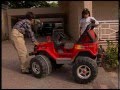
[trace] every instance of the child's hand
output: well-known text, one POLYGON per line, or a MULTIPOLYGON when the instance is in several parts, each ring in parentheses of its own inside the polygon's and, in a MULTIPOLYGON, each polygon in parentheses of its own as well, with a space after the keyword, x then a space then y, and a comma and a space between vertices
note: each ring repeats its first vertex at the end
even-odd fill
POLYGON ((91 23, 95 24, 95 20, 91 19, 91 21, 90 19, 91 23))

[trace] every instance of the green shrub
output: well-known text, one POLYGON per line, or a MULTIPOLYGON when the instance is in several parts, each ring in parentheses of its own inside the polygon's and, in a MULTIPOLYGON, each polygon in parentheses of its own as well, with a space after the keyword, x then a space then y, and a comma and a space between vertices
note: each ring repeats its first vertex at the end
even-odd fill
POLYGON ((104 62, 106 66, 106 68, 117 68, 119 64, 118 59, 118 44, 116 45, 112 43, 114 42, 107 40, 107 47, 106 52, 106 56, 104 60, 104 62))

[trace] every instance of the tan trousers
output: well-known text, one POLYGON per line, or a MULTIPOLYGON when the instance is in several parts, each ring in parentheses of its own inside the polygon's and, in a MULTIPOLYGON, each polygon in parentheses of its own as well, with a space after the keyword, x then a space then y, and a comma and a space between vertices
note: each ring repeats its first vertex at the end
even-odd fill
POLYGON ((20 66, 22 70, 27 70, 29 67, 29 59, 28 52, 26 47, 24 38, 23 34, 21 34, 18 30, 14 29, 13 28, 11 35, 11 39, 13 42, 13 44, 15 48, 17 51, 20 62, 20 66))

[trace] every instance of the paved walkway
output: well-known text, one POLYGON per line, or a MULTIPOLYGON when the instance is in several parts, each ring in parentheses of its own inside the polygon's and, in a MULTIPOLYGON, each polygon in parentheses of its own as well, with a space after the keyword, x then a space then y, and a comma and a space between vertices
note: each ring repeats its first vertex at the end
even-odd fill
MULTIPOLYGON (((17 54, 10 41, 3 41, 2 44, 2 88, 5 89, 46 89, 60 89, 58 88, 65 89, 84 89, 118 89, 118 77, 117 73, 111 72, 105 72, 103 68, 99 67, 99 70, 97 78, 92 82, 88 84, 84 85, 83 84, 79 84, 75 83, 73 79, 72 80, 71 71, 71 67, 66 65, 64 65, 64 67, 59 70, 53 72, 51 75, 41 79, 37 79, 30 75, 21 74, 19 70, 19 62, 17 54)), ((33 45, 28 41, 26 42, 29 51, 32 51, 33 47, 33 45)))

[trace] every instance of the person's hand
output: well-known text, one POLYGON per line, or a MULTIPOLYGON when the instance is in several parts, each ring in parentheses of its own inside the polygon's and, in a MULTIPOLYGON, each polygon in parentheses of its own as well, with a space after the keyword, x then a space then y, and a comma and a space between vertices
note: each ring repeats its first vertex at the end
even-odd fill
POLYGON ((90 20, 92 24, 95 24, 95 20, 92 19, 90 20))
POLYGON ((35 41, 37 42, 34 42, 35 45, 39 45, 39 42, 35 41))

